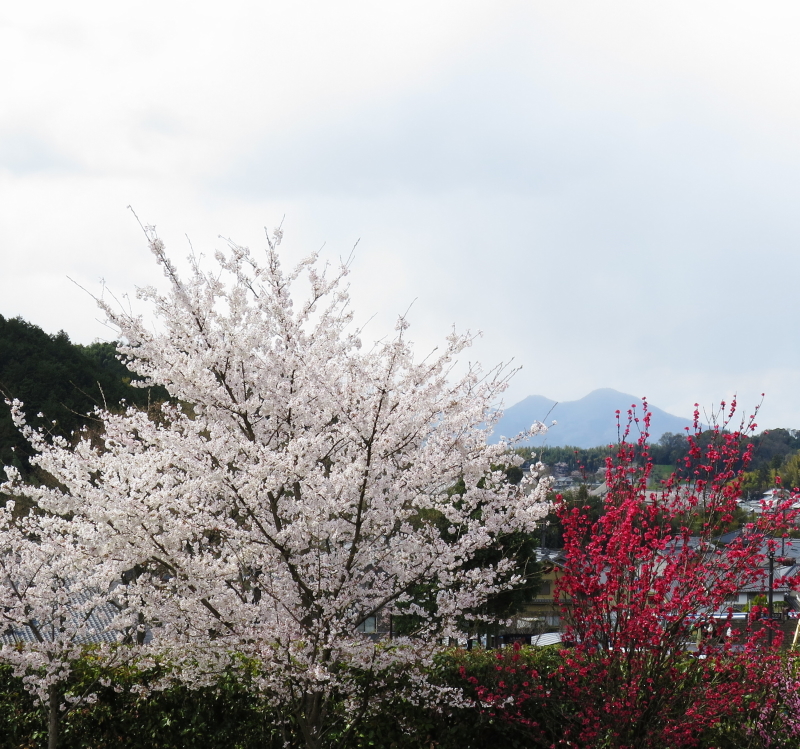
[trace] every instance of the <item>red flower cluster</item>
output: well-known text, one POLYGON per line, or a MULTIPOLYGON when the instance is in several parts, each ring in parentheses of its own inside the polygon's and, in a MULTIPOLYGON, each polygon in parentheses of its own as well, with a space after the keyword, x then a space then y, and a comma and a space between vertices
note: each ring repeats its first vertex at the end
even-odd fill
POLYGON ((566 564, 556 588, 564 625, 565 648, 559 665, 546 675, 518 664, 519 653, 499 656, 503 680, 476 685, 476 694, 486 710, 531 727, 532 746, 696 747, 704 733, 736 715, 745 721, 760 704, 753 696, 775 681, 781 632, 770 632, 775 624, 752 614, 748 621, 734 621, 729 602, 743 588, 766 587, 767 555, 775 552, 775 538, 795 524, 799 511, 792 507, 799 497, 788 493, 767 507, 730 542, 720 540, 736 518, 742 475, 753 449, 747 438, 754 428, 754 419, 736 429, 730 429, 737 404, 721 408, 710 429, 701 429, 697 410, 688 454, 672 475, 655 488, 649 486, 652 469, 647 440, 650 418, 645 401, 641 417, 632 406, 615 458, 607 461, 604 512, 592 523, 587 507, 570 507, 562 500, 557 510, 564 527, 566 564), (543 720, 531 718, 555 712, 560 716, 560 733, 534 731, 543 720), (635 441, 629 439, 633 429, 642 431, 635 441))

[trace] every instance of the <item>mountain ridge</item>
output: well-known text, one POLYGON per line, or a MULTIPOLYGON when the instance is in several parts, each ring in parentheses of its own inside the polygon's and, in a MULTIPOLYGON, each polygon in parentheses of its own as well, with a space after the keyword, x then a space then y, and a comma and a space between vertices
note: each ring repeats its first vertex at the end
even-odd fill
MULTIPOLYGON (((496 443, 503 437, 510 438, 527 429, 536 421, 555 420, 557 424, 549 428, 547 433, 519 443, 520 446, 571 446, 586 448, 615 443, 619 438, 615 411, 619 410, 622 428, 627 422, 627 412, 634 404, 641 419, 642 399, 610 388, 595 389, 579 400, 558 402, 541 395, 532 395, 504 410, 504 414, 496 426, 490 441, 496 443)), ((691 427, 691 420, 674 415, 648 403, 651 414, 650 441, 656 441, 666 432, 683 432, 686 427, 691 427)))

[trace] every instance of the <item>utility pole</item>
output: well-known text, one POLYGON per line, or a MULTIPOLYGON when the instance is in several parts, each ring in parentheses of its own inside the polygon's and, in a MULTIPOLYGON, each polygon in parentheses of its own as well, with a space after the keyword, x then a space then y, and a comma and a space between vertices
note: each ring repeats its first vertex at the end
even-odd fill
POLYGON ((770 550, 768 555, 769 561, 769 582, 768 597, 769 619, 768 643, 771 648, 773 639, 773 591, 774 569, 774 560, 775 554, 773 550, 770 550))
POLYGON ((783 487, 781 487, 780 494, 780 499, 783 506, 782 509, 783 520, 782 531, 782 552, 781 556, 785 558, 785 539, 786 535, 785 520, 786 509, 783 503, 784 499, 784 492, 783 487))

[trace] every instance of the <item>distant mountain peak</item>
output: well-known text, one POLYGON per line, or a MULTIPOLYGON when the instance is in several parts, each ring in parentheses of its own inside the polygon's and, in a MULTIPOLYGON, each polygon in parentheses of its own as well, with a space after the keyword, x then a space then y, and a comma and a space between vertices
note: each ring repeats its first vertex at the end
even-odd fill
MULTIPOLYGON (((535 421, 558 421, 544 434, 521 444, 530 445, 571 446, 585 448, 614 443, 619 439, 616 411, 620 410, 620 419, 623 429, 627 421, 627 412, 635 405, 641 414, 642 399, 610 388, 600 388, 592 391, 579 400, 558 402, 541 395, 531 395, 505 410, 503 416, 495 428, 492 441, 497 442, 503 437, 512 437, 529 428, 535 421)), ((670 414, 648 403, 648 409, 651 413, 650 441, 657 441, 665 432, 683 432, 684 428, 692 424, 691 420, 670 414)))

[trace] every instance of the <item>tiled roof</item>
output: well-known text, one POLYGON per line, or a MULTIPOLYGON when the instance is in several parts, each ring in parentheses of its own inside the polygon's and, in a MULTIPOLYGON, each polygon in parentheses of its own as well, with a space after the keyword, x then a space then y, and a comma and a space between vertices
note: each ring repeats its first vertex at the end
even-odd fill
MULTIPOLYGON (((93 609, 80 628, 79 634, 75 638, 75 642, 82 644, 110 643, 117 642, 120 638, 120 632, 111 628, 111 624, 120 611, 113 604, 105 602, 98 605, 93 609)), ((0 631, 0 645, 12 645, 19 642, 34 643, 37 639, 29 625, 10 625, 0 631)), ((35 622, 35 624, 42 636, 48 641, 52 641, 57 633, 53 622, 35 622)), ((66 623, 71 628, 76 628, 86 615, 75 611, 73 621, 66 623)))

